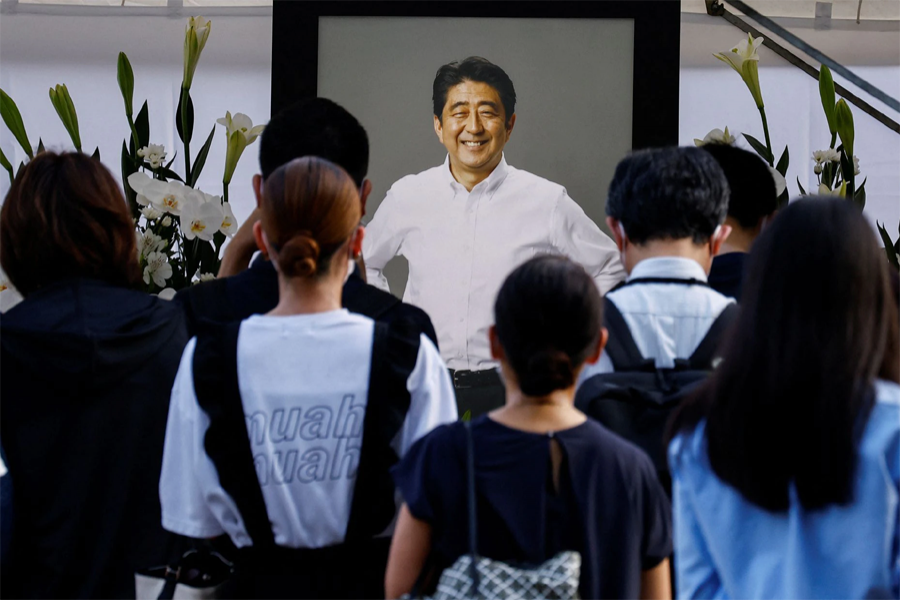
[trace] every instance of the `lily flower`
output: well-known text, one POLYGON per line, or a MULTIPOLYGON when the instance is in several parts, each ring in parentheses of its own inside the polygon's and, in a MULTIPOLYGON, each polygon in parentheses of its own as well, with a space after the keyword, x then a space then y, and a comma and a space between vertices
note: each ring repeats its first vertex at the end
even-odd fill
POLYGON ((833 196, 846 197, 846 182, 842 182, 841 186, 832 190, 824 183, 821 183, 818 188, 817 193, 818 195, 827 196, 833 196))
POLYGON ((197 238, 207 241, 212 241, 214 235, 220 228, 224 215, 221 205, 214 202, 189 202, 184 205, 184 210, 181 216, 182 230, 185 239, 189 240, 197 238))
POLYGON ((186 25, 184 47, 184 65, 182 89, 190 89, 198 61, 210 33, 211 27, 211 21, 202 17, 190 17, 186 25))
POLYGON ((776 190, 776 196, 780 196, 786 188, 786 181, 784 176, 776 169, 768 165, 766 165, 770 172, 775 182, 776 190))
POLYGON ((739 73, 750 91, 758 107, 763 109, 764 105, 759 85, 758 70, 759 57, 756 49, 764 42, 762 37, 754 39, 750 33, 747 38, 727 52, 714 53, 715 57, 728 64, 739 73))
POLYGON ((695 138, 694 140, 695 146, 700 147, 711 143, 732 145, 737 139, 731 135, 728 130, 727 125, 723 132, 721 129, 715 128, 706 134, 702 140, 695 138))
POLYGON ((221 205, 223 212, 223 219, 219 229, 219 231, 228 237, 234 236, 238 228, 237 221, 234 216, 230 203, 225 202, 221 205))
POLYGON ((147 264, 144 269, 143 274, 144 283, 149 285, 151 278, 156 285, 160 287, 165 287, 165 281, 171 277, 173 272, 172 268, 165 254, 158 252, 151 252, 147 257, 147 264))
POLYGON ((264 129, 265 125, 253 126, 252 120, 246 115, 242 113, 236 113, 233 117, 228 110, 225 117, 217 119, 217 123, 226 127, 226 135, 227 143, 225 172, 223 178, 223 183, 228 184, 231 180, 238 162, 245 148, 254 142, 264 129))

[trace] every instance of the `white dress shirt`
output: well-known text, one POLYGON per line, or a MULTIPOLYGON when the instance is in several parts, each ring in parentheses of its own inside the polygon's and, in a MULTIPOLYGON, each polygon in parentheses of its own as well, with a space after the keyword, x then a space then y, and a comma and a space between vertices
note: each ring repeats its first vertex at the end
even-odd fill
POLYGON ((443 359, 452 370, 483 370, 497 365, 490 357, 488 331, 493 322, 493 306, 498 290, 509 273, 522 263, 538 254, 563 254, 584 266, 603 294, 625 277, 615 243, 591 221, 560 185, 508 165, 503 157, 491 175, 468 192, 451 174, 448 156, 443 165, 398 180, 391 188, 367 228, 363 246, 368 282, 387 290, 389 286, 381 270, 397 254, 404 256, 409 262, 409 276, 403 300, 426 310, 434 323, 443 359))
MULTIPOLYGON (((607 298, 612 301, 621 313, 641 354, 646 358, 654 358, 657 368, 673 368, 675 358, 690 358, 717 317, 733 300, 706 286, 675 283, 642 283, 623 287, 608 294, 607 298)), ((707 275, 699 263, 693 260, 679 257, 657 257, 643 260, 635 266, 626 281, 643 278, 657 278, 692 279, 706 283, 707 275)), ((592 375, 615 371, 612 362, 605 351, 596 364, 586 366, 578 380, 583 381, 592 375)))

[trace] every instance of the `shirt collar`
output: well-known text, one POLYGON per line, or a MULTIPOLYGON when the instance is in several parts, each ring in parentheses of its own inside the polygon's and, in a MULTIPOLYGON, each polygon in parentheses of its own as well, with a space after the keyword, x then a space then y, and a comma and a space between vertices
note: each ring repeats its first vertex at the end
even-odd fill
POLYGON ((638 278, 659 278, 692 279, 707 282, 707 275, 699 263, 690 258, 674 257, 658 257, 646 259, 639 262, 632 270, 626 281, 638 278))
MULTIPOLYGON (((505 159, 505 153, 501 155, 501 160, 495 168, 487 178, 475 186, 472 190, 483 188, 485 193, 493 193, 505 179, 509 171, 509 167, 505 159)), ((462 191, 466 191, 464 186, 457 181, 453 176, 450 168, 449 153, 445 159, 442 171, 445 180, 452 188, 462 191)))

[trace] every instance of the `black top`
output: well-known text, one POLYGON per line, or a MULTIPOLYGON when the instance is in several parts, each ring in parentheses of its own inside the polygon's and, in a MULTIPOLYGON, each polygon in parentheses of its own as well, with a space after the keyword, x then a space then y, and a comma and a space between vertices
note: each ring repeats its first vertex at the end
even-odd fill
POLYGON ((732 252, 714 257, 708 279, 710 287, 722 294, 740 301, 745 265, 748 254, 741 252, 732 252))
MULTIPOLYGON (((254 261, 248 269, 236 275, 222 279, 198 284, 182 290, 176 294, 175 300, 184 306, 189 334, 193 337, 204 321, 219 323, 242 320, 252 315, 267 313, 277 305, 279 298, 277 273, 271 261, 260 258, 254 261)), ((405 319, 414 330, 426 334, 437 347, 436 333, 429 317, 422 309, 402 302, 389 293, 367 284, 354 268, 343 288, 342 305, 351 312, 370 317, 377 321, 389 323, 405 319)))
POLYGON ((0 350, 3 373, 0 385, 3 406, 2 441, 13 480, 13 536, 3 583, 3 597, 106 598, 134 598, 134 570, 166 563, 168 535, 162 530, 158 488, 170 392, 187 337, 181 311, 170 303, 140 292, 88 280, 70 280, 37 291, 1 317, 0 350))
MULTIPOLYGON (((581 552, 582 562, 579 594, 585 598, 633 598, 639 596, 641 571, 655 566, 672 553, 670 505, 646 454, 590 419, 577 427, 549 434, 537 434, 511 429, 484 416, 472 422, 475 462, 479 553, 492 559, 539 564, 563 549, 581 552), (550 437, 557 439, 564 454, 557 493, 551 482, 550 437)), ((414 445, 393 472, 395 480, 412 515, 432 525, 432 560, 441 569, 468 552, 466 493, 466 438, 462 422, 439 427, 414 445)))

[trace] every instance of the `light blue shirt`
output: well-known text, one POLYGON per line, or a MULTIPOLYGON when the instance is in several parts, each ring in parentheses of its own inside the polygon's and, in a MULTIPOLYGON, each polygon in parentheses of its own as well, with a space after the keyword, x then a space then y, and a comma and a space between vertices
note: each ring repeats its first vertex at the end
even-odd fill
POLYGON ((771 513, 751 503, 712 472, 706 453, 705 421, 692 432, 675 437, 669 448, 669 461, 673 479, 673 505, 675 532, 675 561, 678 598, 833 598, 900 597, 900 406, 900 385, 879 380, 876 384, 876 401, 860 445, 853 504, 808 512, 802 508, 792 488, 790 509, 782 513, 771 513))
MULTIPOLYGON (((706 286, 665 283, 643 283, 624 287, 608 293, 607 298, 613 302, 621 313, 639 350, 645 358, 655 358, 657 368, 673 368, 675 358, 689 358, 696 349, 717 317, 733 300, 706 286)), ((659 257, 644 260, 635 265, 625 282, 643 278, 669 278, 707 282, 707 274, 697 261, 679 257, 659 257)), ((580 382, 596 374, 614 372, 612 362, 604 351, 596 364, 585 366, 580 382)))

